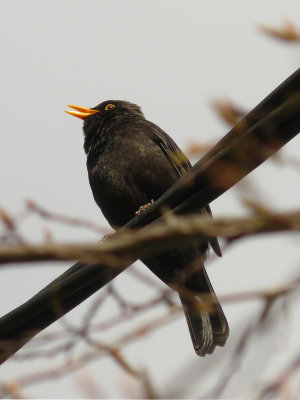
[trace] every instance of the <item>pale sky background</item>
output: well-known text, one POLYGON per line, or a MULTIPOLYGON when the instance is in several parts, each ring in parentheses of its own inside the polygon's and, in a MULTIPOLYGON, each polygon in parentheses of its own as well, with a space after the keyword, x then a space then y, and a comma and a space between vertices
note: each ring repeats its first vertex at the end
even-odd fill
MULTIPOLYGON (((215 142, 227 132, 229 128, 217 118, 209 103, 216 97, 227 96, 250 110, 299 66, 300 45, 282 43, 262 35, 257 28, 258 22, 278 26, 288 19, 299 24, 300 0, 229 0, 225 1, 129 0, 101 1, 87 0, 0 0, 0 41, 1 45, 0 86, 1 133, 0 138, 0 174, 1 190, 0 205, 14 215, 23 209, 24 200, 29 198, 49 209, 65 215, 80 217, 108 226, 92 198, 86 171, 81 122, 64 113, 67 103, 91 107, 107 99, 124 99, 140 104, 147 118, 167 131, 184 150, 191 141, 215 142)), ((255 301, 223 305, 232 331, 226 349, 218 349, 214 355, 201 359, 195 355, 183 317, 125 350, 125 354, 136 368, 147 370, 161 396, 181 397, 180 388, 190 384, 190 389, 184 396, 205 396, 223 373, 219 360, 220 352, 230 355, 238 338, 247 326, 247 319, 259 311, 260 302, 255 301)), ((287 282, 299 274, 299 234, 260 237, 239 243, 208 267, 208 272, 218 295, 273 287, 287 282)), ((271 326, 266 336, 254 345, 240 371, 232 380, 224 393, 224 398, 244 398, 274 375, 299 348, 300 319, 295 294, 295 306, 286 310, 280 303, 275 311, 282 313, 282 318, 271 326)), ((299 207, 300 192, 299 172, 288 166, 268 161, 250 176, 245 195, 267 203, 276 210, 288 210, 299 207)), ((71 264, 60 263, 55 266, 51 264, 11 266, 1 269, 0 290, 0 315, 4 314, 24 302, 71 264)), ((86 367, 84 371, 95 379, 106 397, 140 396, 136 382, 123 373, 113 362, 105 358, 86 367)), ((45 229, 49 228, 56 240, 97 240, 99 236, 86 230, 69 228, 32 217, 22 227, 22 232, 33 241, 41 240, 45 229)), ((76 372, 56 381, 49 381, 23 389, 31 397, 66 398, 87 396, 78 389, 76 372)), ((60 362, 52 360, 9 361, 0 368, 0 382, 25 375, 60 362)), ((243 184, 224 195, 212 204, 214 215, 244 215, 248 212, 239 204, 243 184)), ((142 301, 145 289, 126 272, 116 280, 120 293, 133 301, 142 301)), ((288 157, 299 157, 300 138, 295 138, 282 152, 288 157)), ((66 316, 70 322, 77 324, 90 300, 66 316)), ((96 317, 101 320, 110 315, 109 305, 96 317)), ((61 323, 56 323, 47 332, 58 329, 61 323)), ((121 329, 128 331, 132 326, 124 324, 121 329)))

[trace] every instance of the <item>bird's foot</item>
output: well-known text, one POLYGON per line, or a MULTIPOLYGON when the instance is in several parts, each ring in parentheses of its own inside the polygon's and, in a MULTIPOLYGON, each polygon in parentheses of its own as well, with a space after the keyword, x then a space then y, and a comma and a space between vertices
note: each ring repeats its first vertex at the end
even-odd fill
POLYGON ((150 199, 152 200, 148 203, 144 205, 139 207, 138 211, 135 212, 136 215, 142 214, 140 213, 146 210, 146 209, 154 203, 154 199, 150 199))

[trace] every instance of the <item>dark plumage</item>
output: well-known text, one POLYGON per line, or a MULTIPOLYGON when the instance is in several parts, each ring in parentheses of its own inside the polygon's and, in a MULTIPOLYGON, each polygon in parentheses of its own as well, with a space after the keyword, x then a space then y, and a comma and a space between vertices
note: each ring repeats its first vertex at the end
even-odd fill
MULTIPOLYGON (((124 101, 108 100, 90 110, 82 107, 70 106, 78 111, 69 113, 84 119, 83 131, 85 136, 84 147, 87 157, 87 166, 90 184, 95 200, 111 226, 116 229, 122 226, 135 216, 136 211, 142 206, 158 198, 188 170, 191 166, 187 158, 172 139, 161 129, 156 125, 145 119, 141 110, 137 105, 124 101)), ((203 264, 209 242, 201 246, 194 240, 190 244, 163 251, 159 254, 151 255, 144 258, 143 262, 162 280, 171 287, 178 291, 183 305, 190 332, 196 352, 201 356, 214 351, 216 345, 224 346, 229 333, 228 325, 221 307, 217 300, 203 264), (211 293, 215 303, 208 308, 203 307, 204 302, 201 296, 211 293)), ((217 239, 212 239, 211 244, 216 253, 220 255, 220 251, 217 239)), ((208 214, 212 214, 208 205, 201 212, 208 214)))

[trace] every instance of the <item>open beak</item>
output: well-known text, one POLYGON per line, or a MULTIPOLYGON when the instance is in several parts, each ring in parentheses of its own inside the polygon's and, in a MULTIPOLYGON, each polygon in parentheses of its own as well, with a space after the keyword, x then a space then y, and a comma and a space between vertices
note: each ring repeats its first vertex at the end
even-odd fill
POLYGON ((91 115, 100 112, 97 110, 91 109, 79 106, 73 105, 69 105, 67 106, 77 111, 68 111, 70 110, 64 111, 67 113, 74 116, 79 118, 83 120, 87 117, 91 115))

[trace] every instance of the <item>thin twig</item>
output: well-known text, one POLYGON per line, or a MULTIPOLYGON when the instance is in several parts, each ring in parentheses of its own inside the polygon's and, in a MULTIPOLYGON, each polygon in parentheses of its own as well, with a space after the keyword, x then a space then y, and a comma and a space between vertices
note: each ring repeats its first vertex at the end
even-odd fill
POLYGON ((68 217, 64 215, 49 211, 32 200, 27 200, 26 203, 27 210, 36 214, 45 219, 61 223, 65 225, 69 225, 77 227, 83 227, 101 234, 107 233, 108 229, 90 221, 79 218, 72 217, 68 217))

